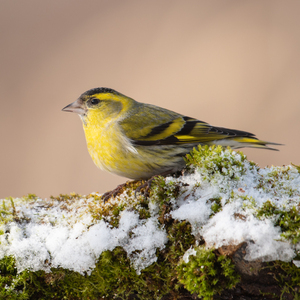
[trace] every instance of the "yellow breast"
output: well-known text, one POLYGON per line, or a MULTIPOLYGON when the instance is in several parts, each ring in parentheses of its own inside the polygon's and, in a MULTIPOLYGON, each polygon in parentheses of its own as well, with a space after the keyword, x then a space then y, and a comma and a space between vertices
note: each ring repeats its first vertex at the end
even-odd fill
POLYGON ((96 166, 103 170, 125 177, 135 179, 145 178, 149 177, 147 168, 145 168, 145 160, 136 148, 134 148, 117 123, 113 122, 99 122, 95 123, 90 120, 83 124, 83 126, 85 133, 88 150, 96 166))

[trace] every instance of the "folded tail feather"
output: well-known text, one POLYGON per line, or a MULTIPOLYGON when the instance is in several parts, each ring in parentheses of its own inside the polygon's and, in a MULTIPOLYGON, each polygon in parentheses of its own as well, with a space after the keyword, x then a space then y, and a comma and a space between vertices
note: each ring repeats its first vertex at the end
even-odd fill
POLYGON ((267 146, 270 145, 282 145, 282 144, 264 141, 258 139, 254 137, 234 137, 230 138, 220 140, 217 140, 210 143, 225 146, 229 146, 236 149, 246 147, 256 148, 272 150, 276 151, 280 151, 278 149, 267 146))

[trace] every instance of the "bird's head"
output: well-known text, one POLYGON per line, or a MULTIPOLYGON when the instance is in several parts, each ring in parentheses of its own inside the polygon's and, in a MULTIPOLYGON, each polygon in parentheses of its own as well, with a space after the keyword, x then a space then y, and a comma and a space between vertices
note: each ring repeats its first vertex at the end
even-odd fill
POLYGON ((84 123, 86 124, 88 120, 101 120, 105 120, 117 118, 122 110, 127 110, 130 105, 134 100, 123 95, 114 90, 109 88, 96 88, 89 90, 84 93, 74 102, 66 106, 61 110, 68 112, 73 112, 79 114, 84 123))

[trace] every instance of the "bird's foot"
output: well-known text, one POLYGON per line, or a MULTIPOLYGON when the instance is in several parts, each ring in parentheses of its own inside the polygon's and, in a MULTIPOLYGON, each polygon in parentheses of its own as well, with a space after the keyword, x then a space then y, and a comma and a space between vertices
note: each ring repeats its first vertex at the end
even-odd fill
POLYGON ((149 192, 151 185, 152 181, 159 175, 156 175, 152 177, 136 188, 135 193, 135 199, 137 194, 137 193, 141 193, 142 188, 143 189, 145 190, 142 193, 146 199, 147 198, 148 198, 150 194, 149 192))
POLYGON ((141 193, 146 198, 148 198, 150 194, 150 189, 152 181, 160 175, 154 175, 154 176, 147 180, 142 183, 142 184, 138 185, 138 184, 142 181, 128 181, 125 183, 119 185, 114 189, 103 194, 102 196, 102 200, 103 200, 105 204, 111 197, 115 197, 123 192, 125 188, 130 186, 132 187, 136 186, 137 184, 138 186, 135 190, 134 194, 135 198, 137 197, 137 193, 141 193))
POLYGON ((102 195, 102 199, 104 202, 104 203, 112 197, 116 197, 122 190, 123 192, 123 189, 127 183, 123 183, 123 184, 118 185, 115 189, 107 192, 102 195))

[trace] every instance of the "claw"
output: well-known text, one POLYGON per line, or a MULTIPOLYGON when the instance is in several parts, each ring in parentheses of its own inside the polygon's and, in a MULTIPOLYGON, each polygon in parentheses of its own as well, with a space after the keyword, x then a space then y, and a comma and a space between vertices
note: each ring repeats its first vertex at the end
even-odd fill
POLYGON ((126 184, 125 182, 124 184, 122 184, 118 185, 115 189, 107 192, 102 195, 102 199, 104 202, 104 203, 112 197, 112 196, 115 197, 117 196, 126 184))
MULTIPOLYGON (((130 181, 132 182, 127 182, 119 185, 113 190, 106 192, 102 195, 102 200, 103 200, 105 204, 111 197, 115 197, 122 192, 124 187, 129 184, 135 183, 138 181, 130 181)), ((146 181, 142 184, 137 187, 134 194, 136 199, 137 195, 137 193, 141 192, 142 189, 144 189, 143 194, 145 198, 148 198, 150 194, 149 192, 151 185, 152 181, 159 175, 155 175, 146 181)))
POLYGON ((143 188, 145 189, 143 193, 144 197, 147 198, 148 198, 150 194, 149 193, 149 189, 150 191, 151 184, 155 177, 159 176, 157 175, 154 176, 150 178, 150 179, 146 181, 138 187, 136 188, 135 193, 135 199, 136 197, 137 192, 140 192, 143 188))

